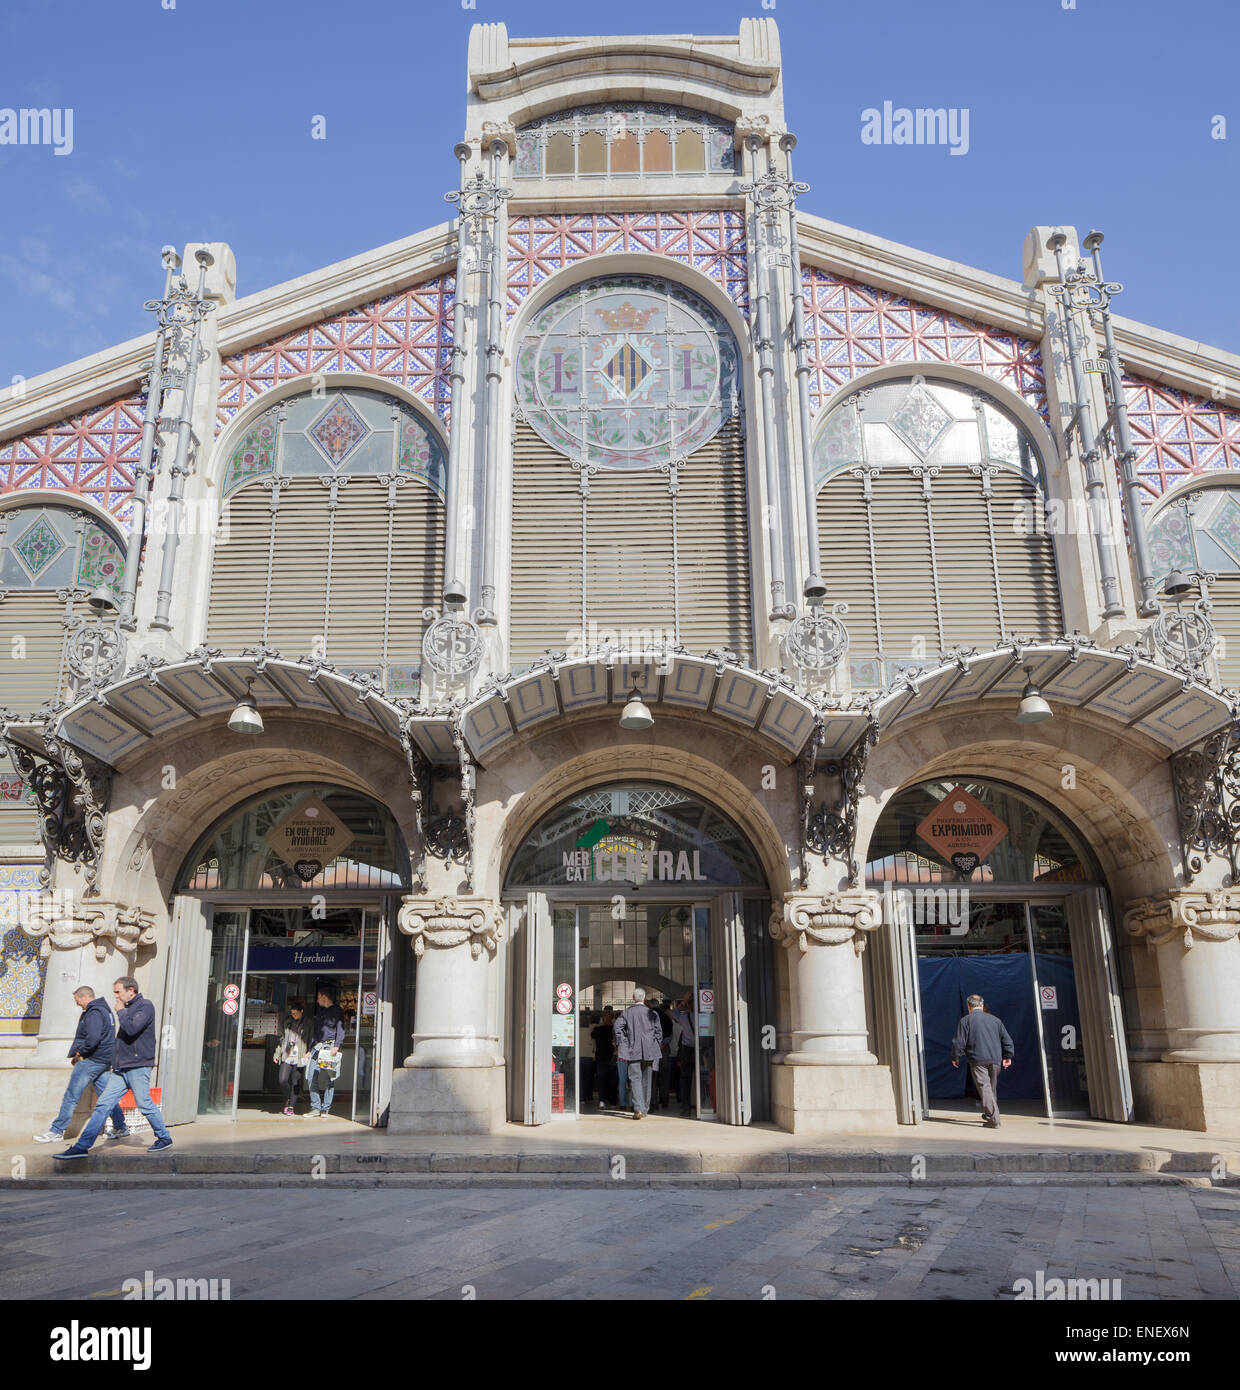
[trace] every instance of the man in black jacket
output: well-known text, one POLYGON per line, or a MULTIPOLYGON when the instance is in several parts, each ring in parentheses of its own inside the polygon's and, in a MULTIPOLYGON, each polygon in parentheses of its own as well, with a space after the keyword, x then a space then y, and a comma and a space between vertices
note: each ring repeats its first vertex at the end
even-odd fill
MULTIPOLYGON (((82 1012, 68 1055, 74 1064, 59 1112, 47 1131, 34 1137, 38 1143, 57 1142, 62 1140, 82 1094, 93 1085, 98 1096, 102 1096, 113 1058, 115 1042, 113 1016, 104 999, 97 997, 89 986, 80 986, 74 993, 74 1000, 82 1012)), ((120 1139, 128 1134, 123 1113, 118 1104, 111 1112, 113 1129, 110 1139, 120 1139)))
POLYGON ((148 1120, 156 1137, 148 1152, 157 1152, 172 1146, 173 1142, 158 1108, 151 1099, 149 1082, 156 1052, 155 1011, 151 1002, 139 994, 137 982, 133 977, 121 977, 114 984, 118 1026, 111 1076, 85 1128, 74 1145, 54 1158, 64 1160, 85 1158, 104 1125, 105 1116, 119 1101, 127 1089, 132 1092, 139 1110, 148 1120))
POLYGON ((336 1082, 340 1069, 345 1032, 344 1014, 335 1001, 334 992, 329 985, 319 985, 316 997, 316 1011, 312 1033, 311 1054, 306 1066, 307 1084, 311 1106, 306 1118, 313 1115, 325 1118, 330 1114, 336 1082))
POLYGON ((968 1012, 959 1022, 952 1044, 952 1067, 957 1067, 961 1056, 965 1058, 982 1104, 984 1126, 998 1128, 1000 1124, 996 1091, 1000 1070, 1010 1067, 1015 1047, 1002 1021, 997 1016, 985 1013, 983 997, 975 994, 967 998, 968 1012))

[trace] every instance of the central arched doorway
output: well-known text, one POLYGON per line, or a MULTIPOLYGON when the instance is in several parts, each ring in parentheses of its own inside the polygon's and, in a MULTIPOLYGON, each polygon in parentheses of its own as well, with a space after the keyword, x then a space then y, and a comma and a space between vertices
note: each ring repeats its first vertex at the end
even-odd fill
POLYGON ((509 1117, 515 1122, 537 1124, 556 1117, 584 1118, 626 1112, 623 1070, 615 1059, 612 1020, 640 985, 658 1012, 669 1045, 657 1071, 652 1112, 741 1124, 770 1118, 769 1062, 775 1012, 773 962, 767 927, 770 895, 760 861, 743 830, 708 801, 668 784, 625 781, 592 788, 566 799, 542 817, 514 852, 503 888, 510 933, 508 992, 509 1117))
MULTIPOLYGON (((385 1124, 396 1045, 412 1033, 414 971, 411 952, 394 949, 392 937, 400 896, 410 889, 409 857, 398 826, 385 805, 357 791, 323 783, 296 783, 265 791, 226 812, 202 835, 182 866, 177 882, 164 1022, 178 1041, 165 1062, 164 1087, 170 1099, 168 1121, 286 1114, 276 1047, 291 1010, 298 1005, 311 1028, 331 1007, 338 1010, 344 1035, 330 1115, 362 1124, 385 1124)), ((308 1088, 302 1083, 294 1114, 305 1110, 308 1088)))
POLYGON ((1001 1105, 1014 1111, 1056 1118, 1087 1115, 1126 1121, 1132 1114, 1118 968, 1106 888, 1095 856, 1070 822, 1044 800, 995 780, 964 776, 923 781, 894 796, 876 824, 867 855, 866 884, 884 895, 884 926, 875 943, 870 985, 879 1059, 892 1066, 900 1120, 906 1123, 974 1107, 966 1067, 951 1067, 951 1040, 970 994, 979 994, 1006 1025, 1015 1045, 1014 1060, 1001 1079, 1001 1105))

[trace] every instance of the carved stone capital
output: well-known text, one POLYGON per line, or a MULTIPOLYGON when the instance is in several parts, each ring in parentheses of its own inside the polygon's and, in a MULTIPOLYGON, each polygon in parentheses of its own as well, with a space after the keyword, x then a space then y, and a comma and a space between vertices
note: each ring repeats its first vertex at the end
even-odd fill
POLYGON ((473 957, 478 958, 484 950, 493 954, 503 935, 503 918, 499 906, 491 899, 442 897, 436 899, 406 898, 397 913, 397 924, 400 931, 411 937, 415 955, 421 959, 427 946, 443 949, 468 944, 473 957))
POLYGON ((851 941, 858 956, 864 950, 865 934, 879 927, 882 921, 882 900, 878 894, 862 889, 835 891, 822 896, 806 895, 790 895, 775 905, 769 924, 770 935, 790 950, 795 946, 801 953, 807 952, 811 942, 821 945, 841 945, 851 941))
MULTIPOLYGON (((31 911, 22 911, 20 925, 27 935, 41 942, 40 955, 46 959, 53 949, 71 949, 93 944, 98 962, 105 961, 110 944, 119 953, 132 955, 139 946, 152 944, 156 938, 156 923, 153 914, 144 909, 108 901, 90 901, 57 913, 54 906, 32 905, 31 911)), ((56 895, 48 892, 44 897, 54 905, 56 895)))
POLYGON ((1197 940, 1220 942, 1232 940, 1240 929, 1240 889, 1218 889, 1204 891, 1176 890, 1134 901, 1124 914, 1124 931, 1134 936, 1145 936, 1147 947, 1152 949, 1179 938, 1186 949, 1191 949, 1197 940))

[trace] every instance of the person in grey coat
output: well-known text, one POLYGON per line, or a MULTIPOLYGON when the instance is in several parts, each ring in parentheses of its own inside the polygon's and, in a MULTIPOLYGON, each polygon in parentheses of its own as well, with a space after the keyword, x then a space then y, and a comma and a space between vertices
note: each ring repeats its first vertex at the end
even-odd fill
POLYGON ((1014 1053, 1013 1042, 1002 1021, 996 1016, 984 1012, 984 998, 975 994, 967 998, 968 1012, 959 1022, 952 1044, 952 1066, 957 1068, 961 1057, 965 1058, 982 1104, 984 1127, 999 1128, 1000 1122, 997 1100, 997 1083, 1001 1070, 1010 1067, 1014 1053))
POLYGON ((621 1062, 627 1062, 630 1098, 635 1121, 649 1113, 653 1072, 662 1056, 662 1030, 659 1016, 648 1009, 645 1003, 645 990, 639 986, 633 993, 633 1002, 615 1021, 614 1029, 618 1056, 621 1062))

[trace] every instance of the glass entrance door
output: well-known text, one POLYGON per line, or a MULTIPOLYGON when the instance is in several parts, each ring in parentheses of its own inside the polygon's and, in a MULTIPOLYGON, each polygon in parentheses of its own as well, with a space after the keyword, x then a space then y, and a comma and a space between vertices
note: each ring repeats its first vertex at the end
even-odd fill
MULTIPOLYGON (((618 1059, 614 1031, 616 1017, 631 1004, 635 987, 645 988, 647 1004, 658 1011, 666 1045, 652 1081, 651 1111, 702 1118, 716 1117, 716 1016, 712 916, 709 903, 649 901, 638 904, 630 898, 622 903, 588 903, 556 906, 552 911, 551 975, 536 989, 538 1004, 548 1018, 552 1117, 628 1113, 627 1067, 618 1059)), ((746 1046, 748 1039, 738 1034, 733 1046, 746 1046)))

